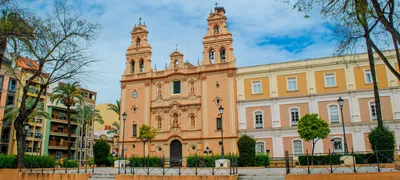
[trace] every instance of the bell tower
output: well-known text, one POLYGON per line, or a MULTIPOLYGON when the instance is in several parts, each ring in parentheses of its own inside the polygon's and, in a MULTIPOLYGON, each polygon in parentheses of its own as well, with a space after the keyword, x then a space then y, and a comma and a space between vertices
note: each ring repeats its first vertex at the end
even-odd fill
POLYGON ((225 15, 225 8, 217 6, 217 2, 213 12, 210 13, 207 19, 208 23, 208 30, 203 39, 203 45, 204 49, 203 54, 203 64, 207 65, 208 64, 213 64, 229 62, 235 61, 235 57, 233 56, 232 39, 232 34, 228 31, 226 22, 227 18, 225 15))
POLYGON ((150 72, 151 70, 151 55, 152 53, 150 44, 148 42, 148 36, 149 32, 146 29, 147 27, 144 22, 142 26, 142 18, 139 18, 139 24, 135 26, 131 32, 131 44, 127 50, 126 57, 126 65, 125 74, 132 74, 150 72))

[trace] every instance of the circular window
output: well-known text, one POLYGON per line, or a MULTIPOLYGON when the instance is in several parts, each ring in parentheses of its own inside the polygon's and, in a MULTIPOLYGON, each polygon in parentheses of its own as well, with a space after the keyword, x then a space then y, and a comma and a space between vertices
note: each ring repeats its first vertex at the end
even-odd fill
POLYGON ((136 113, 138 109, 139 108, 135 105, 133 105, 131 109, 133 113, 136 113))
POLYGON ((132 146, 133 150, 135 148, 135 144, 133 144, 132 146))
POLYGON ((192 151, 195 151, 197 149, 195 145, 193 145, 190 147, 192 151))
POLYGON ((217 80, 216 87, 217 88, 221 87, 220 86, 219 82, 217 80))
POLYGON ((161 149, 163 148, 159 147, 157 148, 158 152, 161 152, 163 150, 161 149))
POLYGON ((216 105, 221 105, 222 99, 221 98, 217 96, 214 101, 215 101, 216 105))
POLYGON ((218 144, 221 145, 222 145, 222 142, 220 140, 218 144))

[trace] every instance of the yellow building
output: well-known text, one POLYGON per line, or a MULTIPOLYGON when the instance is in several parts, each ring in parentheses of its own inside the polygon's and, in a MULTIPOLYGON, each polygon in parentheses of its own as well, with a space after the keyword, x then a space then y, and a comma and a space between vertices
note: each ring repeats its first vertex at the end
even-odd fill
POLYGON ((97 122, 95 122, 94 127, 94 137, 95 142, 102 140, 103 140, 107 141, 110 146, 110 151, 115 154, 118 153, 118 149, 119 145, 118 140, 119 134, 109 134, 107 133, 109 129, 113 127, 112 123, 116 122, 119 123, 118 114, 110 110, 108 110, 108 104, 100 104, 96 105, 96 107, 97 111, 98 109, 103 119, 104 123, 105 124, 101 124, 97 122))
MULTIPOLYGON (((255 137, 257 141, 257 152, 262 153, 268 152, 274 157, 283 157, 286 150, 291 154, 301 154, 311 150, 312 146, 310 142, 303 142, 297 132, 297 121, 307 113, 316 113, 329 123, 331 133, 326 139, 317 141, 315 153, 327 153, 329 149, 334 152, 343 152, 344 148, 341 122, 344 120, 346 127, 346 137, 349 150, 360 151, 367 151, 371 150, 367 135, 371 127, 377 126, 376 115, 371 72, 369 67, 367 54, 356 54, 358 55, 332 58, 320 58, 254 66, 238 68, 237 73, 237 103, 240 134, 249 134, 255 137), (344 119, 340 117, 340 108, 337 101, 340 96, 344 99, 343 113, 344 119)), ((400 97, 399 82, 377 55, 375 55, 377 76, 384 124, 394 130, 396 139, 396 147, 400 146, 400 97)), ((386 57, 390 57, 390 63, 397 68, 394 51, 385 51, 386 57)))

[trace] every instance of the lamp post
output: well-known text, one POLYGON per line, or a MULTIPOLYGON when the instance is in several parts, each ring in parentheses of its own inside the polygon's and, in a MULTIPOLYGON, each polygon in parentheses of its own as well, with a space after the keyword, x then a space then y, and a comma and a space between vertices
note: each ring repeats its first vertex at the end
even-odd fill
POLYGON ((222 124, 223 118, 223 114, 224 108, 221 106, 223 105, 221 105, 218 110, 219 110, 219 112, 221 120, 220 119, 221 123, 220 121, 221 127, 221 158, 224 159, 224 148, 223 133, 223 122, 222 124))
POLYGON ((205 152, 207 155, 207 157, 209 153, 212 153, 212 149, 211 151, 208 146, 205 148, 204 154, 205 152))
POLYGON ((338 100, 337 100, 340 107, 341 113, 342 125, 343 131, 344 147, 344 154, 346 155, 348 154, 348 150, 346 138, 345 127, 344 119, 343 114, 343 101, 344 101, 340 96, 338 100))
POLYGON ((26 121, 23 126, 24 126, 24 131, 23 132, 24 136, 24 140, 23 149, 25 155, 26 142, 26 138, 28 134, 28 131, 30 126, 26 121))
MULTIPOLYGON (((122 154, 122 156, 124 160, 124 167, 126 166, 125 162, 124 151, 124 137, 125 125, 126 117, 127 115, 125 111, 122 115, 123 121, 122 141, 122 149, 121 155, 119 155, 119 157, 121 157, 122 154)), ((118 163, 119 162, 118 174, 120 174, 120 159, 119 159, 118 163)))
POLYGON ((83 137, 84 139, 83 135, 84 131, 84 106, 86 105, 82 104, 82 114, 81 129, 81 134, 80 136, 81 140, 80 138, 81 142, 79 143, 80 145, 79 160, 79 165, 82 165, 82 150, 84 141, 83 137))

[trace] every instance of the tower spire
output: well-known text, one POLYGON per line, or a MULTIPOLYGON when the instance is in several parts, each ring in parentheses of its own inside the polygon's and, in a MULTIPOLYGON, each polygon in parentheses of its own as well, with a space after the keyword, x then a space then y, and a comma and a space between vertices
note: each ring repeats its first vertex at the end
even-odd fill
POLYGON ((139 25, 141 25, 141 22, 142 18, 140 16, 139 21, 139 25))

